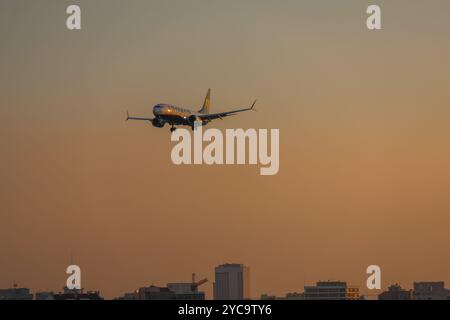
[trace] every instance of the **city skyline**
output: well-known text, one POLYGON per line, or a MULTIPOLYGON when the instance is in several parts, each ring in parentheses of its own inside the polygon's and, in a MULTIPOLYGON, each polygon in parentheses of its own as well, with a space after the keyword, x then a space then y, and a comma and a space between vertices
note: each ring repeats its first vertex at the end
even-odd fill
MULTIPOLYGON (((197 281, 193 272, 191 282, 171 282, 163 286, 152 283, 146 286, 141 286, 129 292, 123 292, 107 299, 112 300, 228 300, 450 300, 450 289, 445 289, 445 281, 413 281, 411 290, 397 283, 388 284, 377 290, 371 290, 369 294, 364 294, 361 286, 351 285, 347 281, 335 280, 320 280, 312 284, 304 285, 304 291, 298 291, 286 292, 284 296, 277 296, 266 293, 262 293, 254 297, 250 296, 250 268, 242 264, 226 263, 215 267, 214 290, 214 297, 208 297, 198 288, 208 282, 207 278, 197 281)), ((0 288, 0 299, 25 300, 101 300, 105 298, 101 294, 101 290, 95 289, 76 288, 70 289, 64 286, 63 291, 43 290, 31 290, 14 283, 12 288, 4 289, 0 288)))
MULTIPOLYGON (((10 287, 14 280, 31 288, 60 290, 66 280, 65 268, 72 263, 81 265, 85 287, 100 288, 107 299, 149 283, 183 282, 193 272, 213 280, 213 266, 234 260, 251 267, 252 296, 264 293, 281 296, 322 279, 343 279, 364 289, 367 265, 381 265, 383 283, 410 284, 419 279, 450 282, 449 228, 450 224, 450 125, 450 44, 448 40, 450 2, 445 0, 376 0, 382 9, 383 30, 371 31, 366 26, 368 1, 364 0, 270 0, 226 1, 186 0, 76 0, 82 11, 82 30, 66 30, 68 0, 6 0, 0 2, 0 38, 3 46, 0 61, 0 158, 0 239, 0 288, 10 287), (125 122, 127 109, 138 115, 150 114, 153 106, 162 102, 193 108, 202 104, 206 88, 212 88, 211 111, 219 112, 250 104, 258 98, 257 111, 209 124, 222 132, 230 128, 280 129, 280 158, 278 175, 261 177, 256 166, 175 166, 170 157, 172 146, 169 130, 153 130, 150 124, 125 122)), ((211 282, 204 290, 209 298, 213 295, 211 282)))
POLYGON ((55 290, 48 287, 44 290, 37 288, 32 289, 19 285, 15 280, 11 288, 0 288, 0 301, 2 293, 11 290, 17 290, 20 297, 29 297, 24 300, 47 300, 49 296, 57 295, 62 300, 66 299, 73 300, 75 295, 93 296, 94 301, 98 299, 117 300, 237 300, 324 300, 330 289, 336 287, 346 291, 339 291, 332 300, 430 300, 434 293, 439 300, 450 300, 450 289, 445 289, 445 281, 428 279, 419 281, 413 280, 410 286, 397 282, 387 283, 381 281, 381 289, 368 289, 364 278, 364 285, 337 279, 331 279, 313 280, 303 285, 304 291, 293 290, 276 295, 268 288, 261 292, 254 292, 250 295, 252 281, 250 275, 250 267, 243 264, 229 262, 215 266, 214 270, 215 276, 211 282, 207 277, 196 281, 196 273, 192 273, 191 281, 168 281, 165 286, 161 283, 147 282, 146 286, 141 285, 130 290, 123 290, 109 297, 101 295, 101 288, 88 288, 82 279, 80 288, 69 289, 66 285, 55 290), (246 284, 233 284, 233 288, 224 290, 224 281, 245 281, 246 284), (208 291, 206 284, 210 282, 212 294, 208 295, 208 291), (314 298, 315 292, 320 289, 325 291, 314 298), (232 273, 235 275, 223 277, 224 273, 232 273), (218 282, 220 289, 213 289, 218 282), (161 294, 158 290, 164 290, 161 294), (236 273, 241 273, 240 277, 236 273), (146 290, 150 290, 147 295, 146 290), (246 275, 242 276, 245 271, 246 275), (175 298, 178 293, 179 297, 175 298))

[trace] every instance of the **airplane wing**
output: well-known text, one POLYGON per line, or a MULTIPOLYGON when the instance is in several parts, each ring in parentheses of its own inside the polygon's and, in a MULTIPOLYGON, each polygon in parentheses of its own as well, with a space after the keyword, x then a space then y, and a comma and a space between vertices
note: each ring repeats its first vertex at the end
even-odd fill
POLYGON ((130 118, 129 114, 127 110, 127 116, 126 120, 128 121, 129 120, 138 120, 149 121, 153 121, 153 118, 136 117, 131 116, 130 118))
POLYGON ((197 116, 203 120, 208 120, 221 119, 225 117, 236 115, 238 113, 251 110, 255 110, 253 109, 256 103, 256 100, 255 100, 252 105, 251 107, 247 108, 229 111, 220 113, 208 114, 201 114, 197 116))

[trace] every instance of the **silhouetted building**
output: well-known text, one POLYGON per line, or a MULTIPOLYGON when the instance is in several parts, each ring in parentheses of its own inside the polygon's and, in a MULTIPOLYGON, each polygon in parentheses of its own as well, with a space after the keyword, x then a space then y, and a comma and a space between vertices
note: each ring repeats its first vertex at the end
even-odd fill
POLYGON ((198 292, 197 287, 193 287, 191 283, 168 283, 167 286, 169 290, 175 293, 175 296, 176 300, 205 300, 205 293, 203 292, 198 292))
POLYGON ((303 293, 291 292, 293 293, 287 293, 285 298, 283 299, 288 300, 304 300, 305 298, 305 294, 303 293))
POLYGON ((304 293, 300 293, 294 292, 292 293, 287 293, 286 296, 282 297, 278 297, 265 294, 262 294, 260 298, 262 300, 304 300, 305 298, 304 293))
POLYGON ((359 288, 352 286, 347 286, 347 282, 333 281, 323 281, 318 283, 317 281, 316 286, 305 286, 305 292, 304 294, 305 300, 360 300, 359 288))
POLYGON ((241 264, 224 264, 216 267, 215 270, 215 282, 213 285, 214 300, 239 300, 250 299, 250 279, 249 268, 241 264))
POLYGON ((205 296, 204 292, 192 291, 191 283, 173 283, 168 285, 168 287, 158 287, 152 285, 148 287, 144 287, 139 289, 137 295, 137 300, 204 300, 205 296))
MULTIPOLYGON (((195 274, 192 274, 192 282, 168 283, 166 287, 159 287, 151 285, 152 286, 140 288, 135 295, 137 300, 205 300, 205 293, 198 291, 198 287, 207 282, 208 281, 206 278, 199 281, 195 281, 195 274)), ((122 298, 118 298, 123 300, 126 298, 125 296, 122 298)), ((129 299, 131 296, 128 296, 129 299)))
POLYGON ((400 288, 402 287, 398 284, 394 284, 394 285, 389 286, 387 291, 385 291, 378 295, 378 300, 410 300, 412 299, 411 290, 407 290, 400 288))
POLYGON ((175 300, 175 293, 171 291, 166 287, 159 287, 151 285, 152 286, 140 288, 138 291, 138 299, 141 300, 175 300))
POLYGON ((27 288, 18 288, 15 284, 13 288, 4 289, 0 289, 0 300, 32 300, 33 298, 33 294, 31 294, 29 289, 27 288))
POLYGON ((125 293, 124 295, 114 299, 117 300, 138 300, 138 292, 136 291, 137 292, 129 293, 125 293))
POLYGON ((205 278, 197 282, 195 278, 195 272, 192 275, 192 281, 188 283, 189 282, 173 283, 168 283, 167 286, 168 289, 175 293, 177 300, 205 300, 205 293, 198 291, 199 287, 209 280, 205 278))
POLYGON ((171 283, 173 284, 168 284, 168 288, 173 292, 174 292, 176 300, 205 300, 205 294, 204 292, 194 291, 190 290, 190 287, 185 286, 187 287, 180 286, 181 282, 180 284, 171 283))
POLYGON ((68 289, 66 286, 63 293, 54 294, 54 300, 103 300, 103 299, 100 295, 100 291, 90 291, 84 292, 84 290, 82 289, 68 289))
POLYGON ((413 296, 415 300, 450 300, 450 290, 445 288, 445 284, 442 280, 442 282, 414 282, 413 296))
POLYGON ((38 292, 36 293, 35 294, 35 300, 55 300, 53 292, 38 292))

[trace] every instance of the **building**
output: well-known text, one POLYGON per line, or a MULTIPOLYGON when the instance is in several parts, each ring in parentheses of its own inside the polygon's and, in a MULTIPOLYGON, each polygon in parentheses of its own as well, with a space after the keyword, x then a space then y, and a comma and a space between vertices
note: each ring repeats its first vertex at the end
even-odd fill
POLYGON ((249 268, 241 264, 224 264, 216 267, 215 270, 215 282, 213 285, 213 290, 214 300, 239 300, 250 299, 250 277, 249 268))
POLYGON ((18 288, 16 284, 12 287, 14 288, 4 289, 0 289, 0 300, 32 300, 33 298, 33 294, 31 294, 29 289, 27 288, 18 288))
POLYGON ((264 294, 261 295, 260 300, 305 300, 304 293, 300 293, 294 292, 292 293, 287 293, 286 296, 282 297, 280 297, 264 294))
POLYGON ((305 300, 345 300, 347 292, 347 284, 344 282, 336 282, 329 281, 325 282, 317 282, 315 286, 304 286, 305 292, 305 300))
POLYGON ((168 283, 166 287, 161 287, 153 286, 141 288, 137 291, 136 299, 141 300, 205 300, 205 293, 198 291, 198 287, 207 282, 208 281, 206 278, 199 281, 195 281, 195 274, 192 274, 192 282, 168 283))
POLYGON ((400 285, 398 284, 394 284, 389 287, 387 291, 385 291, 378 295, 378 300, 411 300, 412 298, 411 290, 407 291, 409 290, 402 289, 400 285))
POLYGON ((168 286, 167 287, 170 291, 174 292, 176 301, 177 300, 205 300, 205 294, 204 292, 200 292, 196 290, 192 290, 191 285, 190 283, 170 283, 166 285, 168 286))
POLYGON ((315 286, 305 286, 304 289, 305 289, 304 296, 305 300, 359 300, 360 298, 359 288, 354 286, 347 286, 347 282, 333 281, 320 281, 322 282, 317 282, 315 286))
POLYGON ((174 292, 176 300, 205 300, 205 293, 197 290, 197 287, 193 287, 191 283, 169 283, 168 282, 167 287, 170 291, 174 292))
POLYGON ((445 284, 442 280, 442 282, 414 282, 413 297, 416 300, 450 300, 450 290, 445 288, 445 284))
POLYGON ((114 299, 117 300, 137 300, 138 298, 138 292, 135 292, 131 293, 123 293, 125 294, 117 298, 114 299))
MULTIPOLYGON (((139 289, 137 294, 136 299, 141 300, 205 300, 205 292, 193 291, 186 287, 182 288, 179 284, 168 284, 168 287, 160 287, 154 286, 144 287, 139 289)), ((125 301, 125 296, 120 299, 125 301)), ((129 298, 132 296, 128 296, 128 300, 129 298)))
POLYGON ((168 283, 167 285, 168 289, 175 293, 177 300, 205 300, 205 293, 198 291, 199 286, 201 286, 209 280, 205 278, 197 282, 195 278, 195 273, 193 273, 191 282, 189 283, 184 282, 180 283, 168 283))
POLYGON ((103 300, 103 299, 100 295, 100 291, 90 291, 84 292, 84 289, 68 289, 66 286, 63 293, 58 293, 53 295, 55 301, 56 300, 103 300))
POLYGON ((36 292, 35 295, 35 300, 55 300, 53 292, 36 292))
POLYGON ((138 288, 137 299, 140 300, 175 300, 175 293, 170 290, 166 287, 159 287, 152 285, 148 287, 138 288))

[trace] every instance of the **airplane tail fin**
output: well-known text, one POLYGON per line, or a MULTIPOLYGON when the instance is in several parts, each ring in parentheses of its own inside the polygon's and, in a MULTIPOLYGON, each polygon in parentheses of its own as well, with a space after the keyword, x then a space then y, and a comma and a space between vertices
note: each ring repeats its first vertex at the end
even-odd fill
POLYGON ((211 89, 208 89, 207 94, 204 101, 203 106, 199 111, 199 113, 208 114, 209 114, 210 108, 210 97, 211 89))

